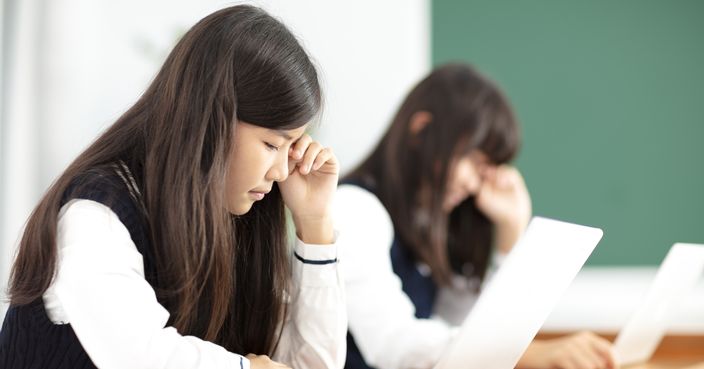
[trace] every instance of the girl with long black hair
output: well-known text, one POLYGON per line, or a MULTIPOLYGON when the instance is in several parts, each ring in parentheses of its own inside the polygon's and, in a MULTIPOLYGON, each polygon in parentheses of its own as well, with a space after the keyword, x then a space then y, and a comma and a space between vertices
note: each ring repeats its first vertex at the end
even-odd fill
POLYGON ((317 73, 308 55, 284 25, 260 9, 249 6, 234 6, 217 11, 201 20, 181 38, 142 97, 70 165, 49 188, 27 221, 13 268, 9 288, 10 306, 0 333, 0 368, 219 368, 342 367, 346 320, 330 206, 338 178, 338 163, 333 153, 306 135, 307 126, 319 116, 322 98, 317 73), (298 240, 291 251, 288 245, 285 206, 290 210, 298 240))
MULTIPOLYGON (((342 254, 344 258, 349 325, 347 369, 383 369, 432 368, 453 339, 461 322, 469 310, 493 264, 511 249, 525 229, 531 216, 531 200, 522 176, 509 162, 518 152, 520 141, 519 126, 508 101, 495 84, 468 65, 451 64, 438 67, 410 91, 378 145, 360 165, 344 178, 338 192, 335 218, 341 233, 342 254)), ((588 331, 554 340, 533 341, 517 365, 522 368, 551 369, 588 369, 614 367, 614 359, 607 341, 588 331)))

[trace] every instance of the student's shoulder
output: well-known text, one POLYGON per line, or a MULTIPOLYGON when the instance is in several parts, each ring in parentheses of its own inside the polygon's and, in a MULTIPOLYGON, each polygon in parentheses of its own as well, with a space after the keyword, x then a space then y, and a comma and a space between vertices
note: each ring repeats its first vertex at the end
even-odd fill
POLYGON ((348 219, 355 224, 363 225, 364 224, 376 224, 379 226, 392 228, 392 223, 389 215, 385 207, 376 195, 368 190, 356 185, 344 184, 338 187, 335 197, 336 218, 341 218, 348 219))
POLYGON ((115 171, 109 167, 96 167, 82 172, 78 174, 73 178, 63 194, 63 201, 64 203, 74 199, 79 199, 92 200, 101 203, 105 203, 109 201, 118 199, 126 194, 126 188, 115 171))
POLYGON ((370 191, 360 186, 353 184, 340 184, 337 188, 337 196, 349 197, 355 199, 359 199, 368 201, 373 199, 374 200, 379 201, 376 195, 370 191))
POLYGON ((372 192, 360 186, 349 184, 343 184, 338 186, 335 201, 340 204, 344 204, 346 209, 350 210, 357 209, 366 212, 370 212, 370 211, 387 213, 386 209, 377 196, 372 192))
POLYGON ((338 187, 334 202, 334 220, 336 228, 339 232, 339 241, 346 246, 339 248, 341 257, 347 266, 346 278, 354 279, 358 269, 369 270, 375 268, 385 268, 394 237, 394 230, 392 221, 387 211, 375 194, 361 187, 354 185, 345 184, 338 187))
POLYGON ((138 222, 142 212, 139 200, 130 188, 126 175, 112 166, 102 166, 87 170, 75 176, 63 194, 62 203, 62 208, 79 202, 82 207, 87 206, 94 209, 109 209, 118 216, 121 222, 127 225, 138 222), (81 200, 88 200, 93 203, 92 207, 87 202, 81 200), (94 206, 98 204, 102 206, 94 206))

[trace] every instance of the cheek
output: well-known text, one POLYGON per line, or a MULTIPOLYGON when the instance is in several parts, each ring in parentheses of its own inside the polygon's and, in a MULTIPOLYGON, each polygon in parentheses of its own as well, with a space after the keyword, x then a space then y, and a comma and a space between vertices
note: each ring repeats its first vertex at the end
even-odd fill
POLYGON ((238 167, 237 163, 230 162, 225 180, 225 199, 228 210, 234 214, 238 214, 239 205, 242 201, 243 193, 241 181, 241 176, 237 174, 242 170, 238 167))
MULTIPOLYGON (((228 199, 232 199, 237 193, 242 191, 243 184, 241 175, 237 175, 239 171, 230 170, 226 179, 225 188, 227 195, 228 199)), ((230 168, 233 169, 235 168, 230 168)))
POLYGON ((250 181, 249 178, 252 174, 251 171, 251 159, 246 147, 238 150, 237 145, 232 151, 228 158, 228 168, 226 177, 225 188, 227 198, 230 203, 239 196, 241 196, 250 181))
POLYGON ((263 184, 263 175, 261 172, 261 167, 250 154, 245 156, 233 157, 228 166, 228 172, 225 181, 225 199, 227 208, 230 213, 237 215, 247 214, 254 202, 248 192, 263 184))
POLYGON ((278 152, 269 151, 255 143, 241 146, 241 150, 236 150, 230 157, 229 172, 230 178, 227 184, 229 192, 238 192, 245 193, 255 188, 269 184, 270 181, 267 179, 267 175, 277 161, 278 152))

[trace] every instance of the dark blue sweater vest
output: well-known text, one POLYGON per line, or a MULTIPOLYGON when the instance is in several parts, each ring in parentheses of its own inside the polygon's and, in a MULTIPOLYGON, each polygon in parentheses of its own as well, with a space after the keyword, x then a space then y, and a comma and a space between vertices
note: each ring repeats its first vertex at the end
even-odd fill
MULTIPOLYGON (((430 276, 421 274, 417 267, 417 261, 408 248, 402 242, 396 233, 390 251, 390 255, 393 271, 400 279, 402 283, 402 290, 411 300, 415 308, 415 317, 425 319, 430 318, 432 313, 437 289, 436 285, 430 276)), ((346 358, 345 369, 372 369, 374 368, 367 364, 357 346, 351 333, 348 330, 347 339, 347 354, 346 358)), ((361 187, 370 192, 375 193, 372 189, 359 182, 347 181, 343 183, 361 187)))
MULTIPOLYGON (((70 324, 57 325, 50 321, 44 308, 43 300, 39 298, 30 304, 21 306, 12 305, 7 312, 0 333, 0 368, 7 369, 73 369, 96 368, 81 345, 70 324)), ((99 202, 111 208, 127 228, 143 259, 147 280, 151 282, 154 272, 153 255, 147 235, 146 225, 140 203, 134 196, 133 185, 134 181, 130 182, 128 174, 116 168, 112 171, 109 170, 87 174, 75 180, 64 195, 62 205, 73 199, 86 199, 99 202)))

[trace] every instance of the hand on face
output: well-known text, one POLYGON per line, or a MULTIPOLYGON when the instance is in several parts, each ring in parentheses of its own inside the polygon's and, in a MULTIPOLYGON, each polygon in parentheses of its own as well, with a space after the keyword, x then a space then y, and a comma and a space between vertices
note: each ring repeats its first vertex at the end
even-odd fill
POLYGON ((483 213, 499 228, 508 228, 515 229, 520 235, 530 220, 532 210, 530 197, 522 176, 516 168, 506 165, 496 167, 488 167, 483 174, 483 180, 475 198, 475 202, 479 210, 483 213))
POLYGON ((522 368, 549 369, 613 369, 618 367, 612 351, 610 342, 590 332, 582 332, 561 338, 549 340, 537 341, 532 342, 518 363, 517 367, 522 368))
POLYGON ((333 237, 331 213, 333 195, 336 189, 339 173, 339 164, 331 149, 325 148, 305 133, 289 150, 289 174, 287 180, 278 183, 286 206, 291 210, 299 237, 305 242, 312 243, 331 243, 333 237))
POLYGON ((324 148, 305 133, 306 125, 290 130, 279 130, 266 128, 243 122, 239 122, 236 127, 233 147, 228 159, 229 165, 226 181, 226 205, 231 214, 241 215, 247 213, 256 202, 265 198, 275 182, 278 184, 283 200, 292 213, 299 237, 306 243, 323 244, 333 242, 333 234, 331 216, 331 202, 337 183, 339 168, 337 160, 330 149, 324 148))

